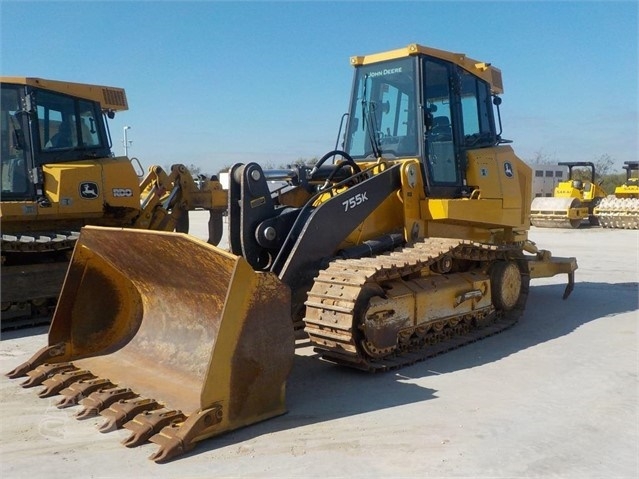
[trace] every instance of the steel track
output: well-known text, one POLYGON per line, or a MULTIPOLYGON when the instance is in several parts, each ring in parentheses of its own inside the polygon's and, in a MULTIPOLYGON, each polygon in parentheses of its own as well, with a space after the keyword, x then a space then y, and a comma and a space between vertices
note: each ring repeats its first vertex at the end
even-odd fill
POLYGON ((522 271, 522 291, 516 306, 508 312, 495 310, 479 312, 474 315, 464 315, 447 318, 446 323, 439 331, 429 333, 407 344, 398 337, 398 348, 383 358, 369 356, 363 346, 357 314, 360 298, 365 297, 366 291, 382 285, 386 281, 416 275, 429 274, 444 257, 482 263, 486 266, 497 260, 521 258, 521 248, 517 245, 498 246, 447 239, 431 238, 396 252, 372 258, 335 261, 317 277, 306 303, 305 330, 316 349, 326 360, 359 369, 370 371, 381 371, 393 369, 416 363, 502 331, 514 325, 523 312, 528 293, 529 277, 526 270, 522 271))
POLYGON ((68 264, 68 255, 72 252, 79 235, 78 231, 63 231, 61 232, 44 232, 25 234, 2 234, 1 244, 2 258, 2 331, 50 323, 68 264))

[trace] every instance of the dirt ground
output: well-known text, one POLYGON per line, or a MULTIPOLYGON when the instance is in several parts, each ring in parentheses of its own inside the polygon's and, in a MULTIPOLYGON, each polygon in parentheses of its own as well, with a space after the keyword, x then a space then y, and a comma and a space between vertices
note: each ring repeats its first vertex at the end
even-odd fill
MULTIPOLYGON (((19 381, 0 376, 0 473, 3 478, 70 477, 87 478, 128 477, 146 478, 247 477, 307 478, 420 477, 525 478, 532 477, 585 478, 635 478, 639 477, 638 390, 638 232, 589 228, 581 230, 547 230, 532 228, 530 238, 557 256, 577 256, 576 288, 568 300, 562 300, 565 277, 533 281, 526 311, 519 323, 505 332, 399 371, 373 375, 345 369, 320 361, 306 343, 299 342, 287 392, 288 414, 200 443, 192 452, 170 463, 159 466, 146 458, 157 449, 153 443, 128 450, 119 443, 129 432, 100 433, 96 429, 102 418, 79 421, 72 417, 78 407, 60 411, 53 405, 57 398, 39 399, 35 390, 19 388, 19 381)), ((4 333, 0 345, 0 371, 4 373, 25 360, 46 342, 46 326, 4 333)), ((192 234, 205 236, 207 214, 197 212, 191 216, 192 234)))

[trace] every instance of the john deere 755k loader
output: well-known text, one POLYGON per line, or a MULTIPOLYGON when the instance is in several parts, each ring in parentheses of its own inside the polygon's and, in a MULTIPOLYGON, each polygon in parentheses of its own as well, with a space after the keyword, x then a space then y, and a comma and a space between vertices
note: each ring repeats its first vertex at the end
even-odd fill
POLYGON ((329 152, 313 168, 301 167, 288 171, 265 171, 256 163, 238 164, 231 168, 228 207, 230 252, 183 234, 95 227, 82 228, 49 333, 48 345, 9 374, 13 377, 28 375, 27 385, 45 384, 42 396, 62 394, 61 407, 74 404, 82 397, 80 415, 101 414, 106 417, 104 432, 120 426, 132 431, 128 447, 149 440, 161 446, 152 459, 163 462, 192 448, 196 442, 285 412, 285 383, 294 359, 294 328, 303 329, 324 359, 370 372, 413 363, 513 325, 524 311, 531 278, 568 274, 567 298, 574 284, 575 258, 554 258, 528 240, 532 172, 516 155, 496 127, 493 108, 503 90, 500 70, 462 55, 414 45, 388 52, 351 58, 355 73, 343 150, 329 152), (267 182, 273 179, 288 181, 290 189, 271 194, 267 182))

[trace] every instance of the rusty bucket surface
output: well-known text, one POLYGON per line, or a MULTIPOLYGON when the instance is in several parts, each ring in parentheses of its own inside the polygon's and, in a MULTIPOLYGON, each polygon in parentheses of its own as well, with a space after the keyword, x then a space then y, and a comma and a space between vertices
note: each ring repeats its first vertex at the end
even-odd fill
MULTIPOLYGON (((85 227, 78 240, 49 332, 48 345, 9 375, 15 377, 26 374, 30 376, 30 384, 54 380, 55 366, 69 362, 79 371, 89 371, 96 379, 109 379, 109 389, 100 389, 102 396, 86 396, 81 404, 106 416, 117 416, 116 425, 125 427, 162 446, 153 458, 158 461, 166 460, 191 448, 196 441, 284 413, 285 383, 294 359, 294 339, 290 313, 290 291, 274 274, 254 272, 244 259, 184 234, 95 227, 85 227), (115 405, 104 397, 116 396, 115 405), (164 420, 169 415, 174 421, 164 420)), ((66 380, 62 394, 78 390, 66 380)), ((90 380, 83 376, 77 387, 90 380)))

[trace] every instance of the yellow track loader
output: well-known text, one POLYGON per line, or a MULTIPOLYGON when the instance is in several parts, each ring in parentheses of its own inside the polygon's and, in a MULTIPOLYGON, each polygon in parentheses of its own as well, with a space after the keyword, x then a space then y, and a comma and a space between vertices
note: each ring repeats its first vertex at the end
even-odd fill
POLYGON ((626 161, 623 167, 626 171, 626 182, 622 185, 616 187, 614 194, 606 197, 594 208, 594 214, 602 227, 607 228, 639 229, 639 161, 626 161))
MULTIPOLYGON (((120 88, 20 77, 2 77, 1 82, 1 152, 0 159, 1 193, 0 216, 2 223, 2 329, 50 319, 68 266, 69 258, 81 227, 88 224, 172 231, 188 231, 188 209, 205 208, 211 211, 212 230, 220 230, 224 208, 213 208, 213 203, 224 203, 225 195, 219 182, 208 181, 198 188, 184 165, 174 165, 169 173, 157 166, 151 166, 141 181, 130 158, 112 156, 107 119, 128 108, 125 91, 120 88)), ((215 244, 220 238, 211 237, 215 244)))
POLYGON ((585 222, 591 225, 598 225, 597 218, 594 213, 594 209, 606 195, 604 191, 595 181, 595 165, 591 162, 559 162, 558 165, 568 166, 568 180, 559 183, 554 190, 553 197, 535 197, 531 205, 531 222, 533 226, 539 227, 562 228, 578 228, 585 222), (579 167, 585 167, 590 176, 585 181, 577 177, 577 172, 579 167))
POLYGON ((105 419, 102 432, 122 427, 132 432, 125 444, 132 447, 148 440, 161 446, 151 458, 160 463, 183 454, 201 440, 284 413, 286 380, 293 363, 295 335, 305 334, 324 360, 366 371, 390 370, 425 359, 512 326, 524 312, 531 279, 567 274, 566 299, 574 285, 575 258, 556 258, 527 239, 530 220, 531 169, 517 157, 497 129, 493 104, 499 109, 502 81, 499 69, 462 55, 413 44, 388 52, 351 58, 355 74, 343 146, 324 155, 314 166, 274 171, 264 170, 257 163, 235 164, 229 172, 228 205, 229 252, 184 234, 86 226, 77 242, 49 334, 48 345, 8 374, 12 379, 26 375, 25 387, 43 385, 40 396, 61 395, 60 407, 80 404, 79 417, 101 414, 105 419), (269 181, 287 181, 288 188, 270 192, 269 181))

